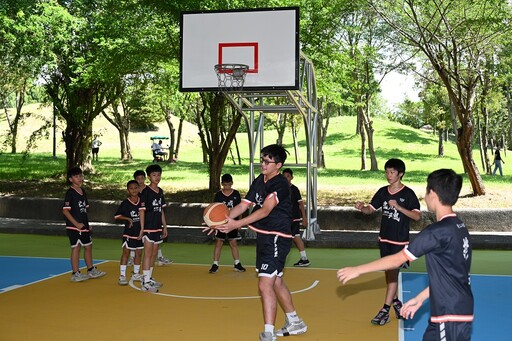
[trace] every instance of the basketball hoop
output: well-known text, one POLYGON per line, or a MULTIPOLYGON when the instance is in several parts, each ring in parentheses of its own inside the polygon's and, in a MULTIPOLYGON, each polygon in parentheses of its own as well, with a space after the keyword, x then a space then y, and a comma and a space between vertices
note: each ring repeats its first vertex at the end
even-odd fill
POLYGON ((214 67, 218 80, 218 86, 221 91, 226 92, 238 92, 242 90, 247 72, 250 66, 243 64, 218 64, 214 66, 214 67))

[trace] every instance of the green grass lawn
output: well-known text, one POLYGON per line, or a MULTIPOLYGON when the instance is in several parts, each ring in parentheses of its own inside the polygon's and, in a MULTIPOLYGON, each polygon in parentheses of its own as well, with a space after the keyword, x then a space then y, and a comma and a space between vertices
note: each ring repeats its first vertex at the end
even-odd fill
MULTIPOLYGON (((368 201, 376 189, 386 183, 382 169, 386 160, 392 157, 402 158, 408 167, 403 182, 413 188, 421 199, 423 195, 426 177, 433 170, 440 168, 451 168, 460 173, 464 172, 454 142, 446 142, 444 158, 437 157, 437 137, 428 132, 411 128, 382 118, 374 118, 376 152, 381 172, 360 171, 360 137, 355 134, 356 117, 342 116, 331 120, 324 148, 327 168, 318 170, 318 204, 323 205, 339 205, 352 206, 356 200, 368 201)), ((38 148, 28 155, 8 153, 4 143, 7 130, 6 117, 0 117, 0 144, 4 152, 0 154, 0 193, 9 195, 61 197, 65 189, 64 180, 65 159, 63 142, 58 139, 56 160, 52 156, 52 138, 38 140, 38 148)), ((157 131, 130 133, 130 142, 134 158, 133 162, 121 162, 117 131, 101 116, 94 121, 93 131, 101 136, 100 161, 94 164, 95 172, 86 175, 86 188, 91 199, 119 200, 125 197, 125 185, 136 169, 144 169, 152 160, 150 149, 150 137, 156 135, 168 135, 168 129, 165 124, 159 124, 157 131)), ((162 163, 163 171, 161 186, 169 197, 168 201, 187 202, 207 202, 211 200, 206 194, 208 184, 207 165, 202 162, 202 155, 196 127, 189 123, 185 123, 178 163, 174 164, 162 163)), ((512 207, 512 201, 502 195, 512 193, 512 177, 508 175, 501 177, 494 177, 483 174, 483 180, 489 195, 484 199, 465 205, 470 207, 512 207)), ((249 185, 248 151, 247 134, 241 131, 237 136, 243 165, 236 165, 231 158, 227 159, 223 172, 230 172, 234 178, 234 187, 245 193, 249 185)), ((304 194, 306 190, 306 169, 294 167, 290 164, 295 162, 291 134, 287 130, 284 142, 290 153, 288 166, 294 169, 294 182, 304 194)), ((35 114, 21 127, 18 142, 18 152, 23 150, 30 131, 38 127, 40 123, 35 114)), ((306 161, 305 140, 302 130, 299 134, 299 164, 306 161)), ((31 105, 25 109, 42 115, 50 115, 49 109, 31 105)), ((275 131, 265 131, 264 138, 265 143, 272 143, 277 137, 275 131)), ((468 196, 471 192, 471 187, 466 177, 461 196, 468 196)), ((475 160, 480 168, 479 153, 475 150, 475 160)), ((56 134, 61 136, 62 123, 56 134)))

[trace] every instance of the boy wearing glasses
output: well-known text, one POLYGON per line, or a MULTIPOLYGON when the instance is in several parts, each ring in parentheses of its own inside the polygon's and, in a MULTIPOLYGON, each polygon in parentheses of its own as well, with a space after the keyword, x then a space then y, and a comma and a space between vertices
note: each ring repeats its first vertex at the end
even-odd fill
POLYGON ((290 250, 293 237, 291 233, 291 210, 290 187, 287 180, 280 172, 287 156, 287 151, 280 145, 274 144, 264 147, 261 151, 261 174, 253 181, 247 194, 240 204, 231 209, 229 219, 227 223, 216 228, 220 231, 226 233, 246 225, 257 233, 256 269, 258 273, 258 286, 261 297, 265 329, 259 336, 260 341, 268 341, 277 340, 277 336, 283 336, 303 334, 307 331, 307 325, 298 316, 295 310, 290 292, 282 277, 286 258, 290 250), (286 314, 286 322, 283 328, 273 331, 277 312, 277 302, 286 314), (254 207, 252 213, 244 218, 237 220, 250 206, 254 207))

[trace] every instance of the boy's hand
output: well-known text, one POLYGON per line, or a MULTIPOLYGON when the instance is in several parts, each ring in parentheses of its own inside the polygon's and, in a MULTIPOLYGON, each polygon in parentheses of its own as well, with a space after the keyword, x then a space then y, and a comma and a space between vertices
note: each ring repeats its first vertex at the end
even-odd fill
POLYGON ((393 208, 397 209, 399 206, 396 200, 393 199, 388 201, 388 205, 393 208))
MULTIPOLYGON (((202 231, 203 233, 207 232, 207 235, 210 235, 217 229, 213 228, 212 228, 208 226, 206 226, 202 231)), ((204 224, 202 225, 207 225, 205 224, 204 224)))
POLYGON ((83 229, 85 225, 82 223, 77 223, 76 226, 79 230, 82 230, 83 229))
POLYGON ((414 316, 417 310, 421 307, 421 303, 415 298, 413 298, 405 303, 402 307, 401 312, 400 310, 400 315, 406 319, 410 319, 414 318, 414 316))
POLYGON ((339 281, 343 284, 345 284, 349 281, 355 278, 359 277, 360 273, 358 272, 356 267, 347 267, 341 269, 337 271, 337 277, 339 281))
POLYGON ((138 237, 137 236, 137 240, 142 240, 144 234, 144 230, 141 230, 138 237))
POLYGON ((354 207, 358 210, 362 210, 364 207, 364 203, 359 201, 357 202, 356 203, 354 207))
POLYGON ((167 227, 165 225, 162 230, 162 238, 166 238, 168 235, 167 227))
POLYGON ((307 222, 307 219, 303 219, 302 221, 302 225, 305 229, 308 225, 307 222))
POLYGON ((216 229, 220 231, 220 232, 227 233, 235 229, 239 228, 238 223, 238 221, 229 217, 227 217, 228 221, 224 224, 217 226, 216 225, 216 229))

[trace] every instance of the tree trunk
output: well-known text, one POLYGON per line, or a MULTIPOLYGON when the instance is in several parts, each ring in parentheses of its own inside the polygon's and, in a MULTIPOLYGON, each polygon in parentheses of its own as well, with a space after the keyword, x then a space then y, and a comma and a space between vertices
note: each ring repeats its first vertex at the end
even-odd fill
MULTIPOLYGON (((367 170, 366 161, 366 133, 365 129, 359 129, 361 138, 361 166, 360 170, 367 170)), ((364 127, 364 123, 362 121, 364 116, 361 112, 362 108, 358 108, 358 121, 360 121, 358 124, 359 127, 364 127)))
POLYGON ((298 163, 299 163, 298 145, 297 134, 297 127, 294 120, 292 120, 292 133, 294 148, 295 162, 298 163))
POLYGON ((510 143, 512 140, 512 103, 510 86, 507 85, 505 91, 507 107, 508 117, 509 122, 508 137, 508 141, 507 148, 512 151, 512 146, 510 143))
POLYGON ((472 156, 472 149, 473 125, 470 121, 466 121, 464 125, 462 125, 458 132, 457 139, 457 146, 464 168, 466 171, 473 190, 473 195, 485 195, 485 188, 481 176, 475 163, 472 156))
POLYGON ((179 121, 178 131, 176 139, 176 145, 174 157, 174 161, 177 162, 178 158, 179 151, 183 128, 183 124, 184 120, 183 118, 180 118, 179 121))
POLYGON ((438 157, 443 157, 444 155, 444 128, 439 128, 438 133, 438 157))

